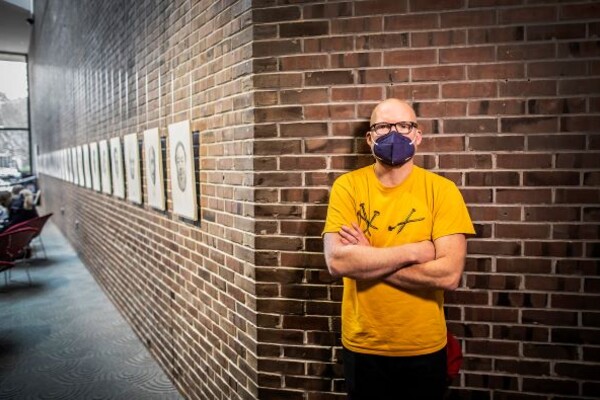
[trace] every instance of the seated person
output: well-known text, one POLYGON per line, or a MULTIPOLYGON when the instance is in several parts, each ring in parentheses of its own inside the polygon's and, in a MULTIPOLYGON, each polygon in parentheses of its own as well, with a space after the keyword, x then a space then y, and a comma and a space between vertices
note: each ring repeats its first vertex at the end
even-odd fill
POLYGON ((7 225, 5 228, 33 218, 38 217, 38 213, 34 204, 34 195, 29 189, 22 189, 16 197, 14 195, 9 205, 9 220, 7 225))
POLYGON ((8 209, 12 198, 12 194, 7 191, 0 191, 0 231, 4 230, 4 227, 8 225, 9 213, 8 209))

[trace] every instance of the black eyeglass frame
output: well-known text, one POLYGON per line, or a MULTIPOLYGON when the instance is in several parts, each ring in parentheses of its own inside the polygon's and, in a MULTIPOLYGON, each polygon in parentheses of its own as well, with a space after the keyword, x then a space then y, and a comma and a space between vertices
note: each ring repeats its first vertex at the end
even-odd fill
POLYGON ((374 133, 378 136, 385 135, 392 131, 392 126, 395 127, 397 132, 401 134, 405 134, 405 135, 409 134, 418 128, 418 123, 413 121, 401 121, 393 123, 382 122, 376 123, 370 126, 370 131, 374 133), (384 128, 386 125, 388 130, 386 133, 377 133, 377 127, 384 128), (399 124, 408 125, 410 129, 406 130, 399 128, 399 124))

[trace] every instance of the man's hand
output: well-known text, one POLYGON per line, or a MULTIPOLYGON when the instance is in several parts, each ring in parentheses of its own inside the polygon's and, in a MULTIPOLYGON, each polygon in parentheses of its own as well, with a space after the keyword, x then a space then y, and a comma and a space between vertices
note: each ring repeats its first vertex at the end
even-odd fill
POLYGON ((345 245, 358 245, 369 246, 371 245, 369 241, 364 234, 356 222, 353 222, 351 227, 346 226, 342 226, 342 230, 338 233, 341 237, 341 242, 345 245))

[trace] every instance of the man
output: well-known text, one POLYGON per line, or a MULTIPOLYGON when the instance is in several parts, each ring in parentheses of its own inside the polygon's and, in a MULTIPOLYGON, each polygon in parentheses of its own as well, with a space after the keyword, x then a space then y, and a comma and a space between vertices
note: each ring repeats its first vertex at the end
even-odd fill
POLYGON ((414 165, 413 158, 415 150, 422 140, 415 113, 410 105, 397 99, 388 99, 375 106, 366 139, 375 158, 374 164, 343 175, 333 184, 323 236, 326 262, 332 277, 343 277, 344 289, 342 304, 342 338, 346 384, 350 399, 442 399, 446 387, 446 328, 443 310, 443 292, 457 288, 462 274, 466 253, 466 234, 473 234, 474 230, 462 197, 453 182, 414 165))

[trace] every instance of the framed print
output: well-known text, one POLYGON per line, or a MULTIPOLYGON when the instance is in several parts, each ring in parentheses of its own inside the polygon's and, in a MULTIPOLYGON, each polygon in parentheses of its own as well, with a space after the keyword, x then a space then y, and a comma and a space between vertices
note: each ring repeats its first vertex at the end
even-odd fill
POLYGON ((112 168, 113 195, 118 198, 124 198, 125 196, 124 178, 123 163, 123 158, 120 137, 114 137, 110 139, 110 145, 112 168))
POLYGON ((100 165, 100 161, 98 147, 98 142, 94 142, 90 144, 91 171, 92 177, 92 186, 95 191, 101 191, 101 184, 100 165))
POLYGON ((195 182, 195 172, 194 165, 192 135, 190 129, 189 120, 177 123, 168 125, 169 137, 169 154, 170 164, 169 168, 170 172, 171 191, 173 206, 173 212, 183 217, 193 220, 197 220, 197 212, 195 182))
POLYGON ((92 181, 90 165, 90 151, 89 146, 88 144, 84 144, 83 146, 82 144, 83 158, 83 164, 85 183, 85 187, 89 189, 92 188, 92 181))
POLYGON ((147 197, 148 204, 152 207, 161 210, 165 210, 164 180, 162 164, 162 151, 160 138, 158 128, 155 128, 144 131, 144 150, 145 170, 147 197))
POLYGON ((124 136, 124 147, 126 163, 125 164, 125 169, 127 193, 127 198, 132 202, 138 204, 142 204, 142 201, 140 167, 140 160, 137 134, 134 133, 124 136))
POLYGON ((101 174, 101 182, 102 192, 108 194, 112 194, 111 167, 108 140, 101 140, 99 143, 100 156, 101 174))
POLYGON ((84 186, 85 184, 85 175, 84 171, 83 154, 82 146, 80 145, 76 147, 77 166, 78 176, 79 186, 84 186))
POLYGON ((73 146, 70 150, 71 155, 72 171, 72 179, 73 179, 72 183, 79 185, 79 169, 77 159, 78 161, 77 152, 77 148, 73 146))

